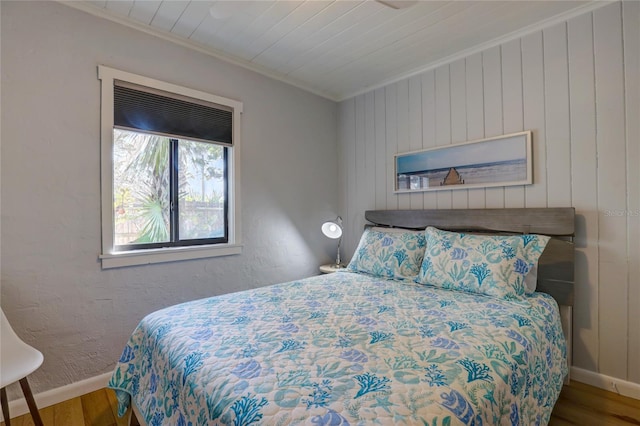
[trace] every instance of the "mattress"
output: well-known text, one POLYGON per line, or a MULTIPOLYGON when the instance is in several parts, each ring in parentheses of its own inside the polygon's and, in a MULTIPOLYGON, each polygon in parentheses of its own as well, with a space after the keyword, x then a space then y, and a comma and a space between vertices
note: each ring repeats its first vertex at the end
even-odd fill
POLYGON ((337 273, 189 302, 163 309, 145 317, 131 335, 108 385, 116 391, 121 416, 133 400, 147 425, 266 424, 300 424, 343 425, 368 424, 489 425, 547 424, 567 371, 566 349, 556 302, 547 294, 537 293, 517 302, 346 272, 337 273))

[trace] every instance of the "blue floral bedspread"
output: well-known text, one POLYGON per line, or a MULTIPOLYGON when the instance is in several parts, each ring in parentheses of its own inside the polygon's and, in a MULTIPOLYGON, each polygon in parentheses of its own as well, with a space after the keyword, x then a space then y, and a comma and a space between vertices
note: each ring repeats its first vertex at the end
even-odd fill
POLYGON ((132 398, 148 425, 193 425, 306 424, 329 425, 383 424, 456 425, 546 425, 567 371, 564 342, 557 305, 549 295, 537 293, 518 303, 478 295, 439 289, 429 286, 380 279, 353 273, 338 273, 185 303, 158 311, 145 317, 134 331, 118 363, 108 386, 117 390, 120 414, 124 414, 132 398))

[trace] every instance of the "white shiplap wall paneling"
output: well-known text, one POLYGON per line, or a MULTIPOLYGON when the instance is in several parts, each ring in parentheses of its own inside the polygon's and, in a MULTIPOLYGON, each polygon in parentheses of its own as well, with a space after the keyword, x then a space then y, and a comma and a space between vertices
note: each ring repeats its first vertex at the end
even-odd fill
POLYGON ((544 95, 544 81, 542 32, 537 32, 522 39, 523 94, 525 130, 532 130, 533 140, 533 175, 534 183, 525 187, 525 195, 526 207, 547 207, 546 190, 546 167, 544 95))
POLYGON ((362 188, 365 195, 364 204, 365 210, 371 209, 375 208, 376 186, 375 188, 376 178, 376 131, 375 108, 375 92, 369 92, 365 94, 365 179, 363 183, 364 187, 362 188))
MULTIPOLYGON (((482 53, 478 53, 465 58, 466 66, 467 118, 467 134, 469 140, 474 140, 481 139, 485 136, 484 123, 484 97, 482 53)), ((482 198, 484 204, 484 191, 482 198)))
MULTIPOLYGON (((574 365, 640 384, 640 281, 640 219, 637 215, 640 203, 640 159, 638 65, 640 53, 640 2, 612 3, 578 17, 387 86, 364 98, 362 118, 356 118, 356 101, 350 101, 355 111, 340 109, 352 122, 354 136, 341 142, 351 148, 353 170, 344 173, 357 175, 357 155, 365 156, 365 177, 371 180, 370 167, 375 167, 375 191, 368 203, 356 196, 345 199, 351 211, 373 205, 390 209, 420 207, 420 194, 393 195, 393 154, 531 129, 533 133, 534 184, 516 187, 454 191, 425 192, 421 194, 424 208, 458 208, 574 206, 577 212, 576 235, 576 304, 574 312, 574 365), (357 119, 362 119, 370 133, 371 102, 373 106, 375 148, 373 157, 368 148, 356 148, 357 119)), ((356 193, 361 187, 349 188, 356 193)))
POLYGON ((376 209, 386 209, 387 205, 387 197, 392 196, 388 189, 388 183, 391 179, 393 172, 387 169, 388 159, 386 144, 386 122, 385 99, 385 88, 379 88, 374 92, 375 114, 375 139, 376 151, 375 182, 376 189, 375 206, 376 209))
MULTIPOLYGON (((466 101, 467 123, 467 134, 468 140, 475 140, 482 139, 485 133, 484 128, 484 101, 483 74, 482 53, 478 53, 465 58, 466 72, 466 89, 467 97, 466 101)), ((468 202, 469 208, 486 208, 485 192, 484 188, 468 189, 468 202)))
POLYGON ((484 104, 484 117, 485 123, 484 130, 484 137, 491 137, 503 134, 502 90, 502 83, 501 48, 499 46, 486 50, 482 53, 484 104))
MULTIPOLYGON (((436 146, 441 146, 451 144, 451 129, 450 78, 450 66, 446 65, 435 69, 435 93, 436 115, 435 133, 436 141, 436 146)), ((452 208, 452 196, 451 191, 437 191, 436 196, 438 209, 448 209, 452 208)), ((439 185, 438 181, 432 185, 439 185)))
MULTIPOLYGON (((516 39, 501 46, 502 74, 502 100, 503 126, 505 134, 515 133, 525 130, 523 122, 522 79, 522 70, 521 41, 516 39)), ((524 186, 511 186, 504 189, 505 193, 504 201, 507 208, 523 208, 525 205, 524 186)))
POLYGON ((387 178, 388 186, 387 209, 398 209, 398 196, 394 192, 395 187, 394 174, 394 155, 398 153, 397 122, 397 86, 393 84, 385 87, 386 105, 386 130, 387 152, 387 171, 390 171, 390 177, 387 178))
MULTIPOLYGON (((464 58, 454 62, 450 66, 450 84, 451 88, 450 92, 451 100, 451 137, 452 143, 459 143, 467 141, 466 104, 466 64, 464 58)), ((468 207, 468 190, 452 190, 452 208, 459 209, 463 209, 468 207)))
MULTIPOLYGON (((356 250, 353 246, 355 243, 349 226, 349 222, 353 208, 349 199, 353 187, 352 183, 355 178, 354 168, 348 161, 356 154, 351 152, 353 145, 352 141, 354 124, 354 104, 353 100, 343 102, 339 105, 338 130, 337 136, 342 143, 338 144, 338 150, 339 156, 338 161, 339 171, 338 169, 340 189, 339 206, 339 211, 335 213, 343 218, 343 235, 341 251, 341 261, 347 263, 351 254, 356 250)), ((333 220, 331 217, 324 220, 333 220)))
MULTIPOLYGON (((422 149, 434 147, 436 143, 436 131, 435 92, 435 71, 431 70, 421 75, 422 101, 422 126, 423 130, 422 149)), ((435 192, 423 192, 423 204, 425 209, 433 209, 437 208, 437 200, 435 192)))
MULTIPOLYGON (((395 84, 397 89, 397 139, 398 153, 403 153, 411 151, 411 146, 409 136, 409 84, 408 80, 403 80, 395 84)), ((406 193, 402 194, 398 194, 398 208, 403 209, 410 209, 411 205, 411 195, 406 193)))
POLYGON ((544 58, 545 105, 545 117, 547 157, 547 203, 549 207, 564 207, 571 201, 571 167, 570 144, 569 95, 567 44, 566 22, 554 26, 543 31, 544 58))
MULTIPOLYGON (((503 127, 502 96, 502 82, 501 53, 500 46, 486 50, 482 54, 483 67, 484 103, 485 137, 490 137, 504 134, 503 127)), ((486 188, 485 198, 486 208, 504 208, 504 188, 500 187, 486 188)))
POLYGON ((623 6, 624 26, 624 65, 626 92, 631 95, 625 98, 626 106, 627 169, 627 183, 628 209, 631 214, 628 218, 628 252, 629 266, 628 321, 629 327, 628 370, 628 380, 640 384, 640 321, 639 317, 640 305, 640 257, 640 174, 639 166, 640 158, 640 102, 640 2, 624 2, 623 6))
MULTIPOLYGON (((420 76, 414 76, 409 79, 409 130, 410 150, 414 151, 422 149, 422 89, 421 85, 422 81, 420 76)), ((410 209, 423 209, 423 194, 419 192, 410 194, 410 209)))
POLYGON ((366 125, 365 94, 355 97, 355 161, 355 192, 352 198, 354 202, 355 212, 351 225, 355 234, 357 235, 361 234, 365 223, 364 215, 367 205, 367 187, 370 183, 367 182, 366 166, 366 125))
POLYGON ((354 251, 358 242, 358 230, 356 230, 356 217, 362 213, 357 212, 356 193, 357 193, 356 178, 356 103, 355 99, 351 99, 345 102, 344 120, 344 144, 346 147, 345 159, 346 177, 346 204, 345 215, 342 219, 345 227, 344 232, 345 236, 343 240, 345 243, 345 261, 349 258, 354 251))
POLYGON ((450 92, 451 100, 451 142, 455 144, 464 142, 468 140, 467 131, 467 110, 466 65, 465 59, 461 59, 450 64, 450 82, 451 88, 450 92))
MULTIPOLYGON (((343 225, 347 224, 351 207, 348 198, 348 191, 349 172, 350 168, 347 163, 348 151, 350 144, 348 143, 349 137, 349 129, 354 123, 350 121, 351 115, 349 112, 351 105, 347 100, 339 104, 338 109, 337 132, 337 137, 340 142, 337 149, 338 155, 338 181, 340 186, 339 191, 339 202, 337 214, 343 218, 343 225)), ((349 236, 349 229, 343 228, 344 235, 343 235, 341 255, 345 257, 344 262, 346 261, 346 253, 353 253, 350 249, 352 242, 349 236)), ((332 216, 322 220, 333 220, 332 216)))
POLYGON ((575 278, 576 284, 574 314, 574 341, 573 361, 575 365, 596 372, 598 365, 598 338, 599 334, 598 289, 599 260, 597 247, 598 233, 597 170, 595 91, 593 37, 592 14, 586 14, 568 21, 568 47, 571 138, 571 161, 572 203, 578 216, 576 222, 576 235, 575 278))
POLYGON ((599 369, 602 373, 616 377, 626 377, 627 351, 621 349, 627 346, 627 243, 627 218, 625 214, 621 216, 606 216, 606 211, 626 212, 626 153, 624 113, 624 78, 622 54, 621 4, 615 3, 594 12, 594 33, 597 141, 598 163, 598 191, 599 221, 600 287, 607 290, 599 292, 599 311, 608 313, 600 317, 600 343, 599 369))

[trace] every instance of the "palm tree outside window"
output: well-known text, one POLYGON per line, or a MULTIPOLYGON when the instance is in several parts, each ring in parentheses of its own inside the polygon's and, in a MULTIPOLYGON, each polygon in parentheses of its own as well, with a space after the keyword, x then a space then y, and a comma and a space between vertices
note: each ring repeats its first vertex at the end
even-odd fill
POLYGON ((227 152, 224 146, 201 142, 166 137, 116 128, 113 135, 114 141, 114 243, 116 250, 129 250, 203 244, 213 244, 228 241, 227 218, 227 152))
POLYGON ((99 256, 104 269, 242 254, 240 183, 240 158, 242 102, 203 91, 99 65, 98 78, 101 82, 101 105, 100 150, 102 251, 99 256))

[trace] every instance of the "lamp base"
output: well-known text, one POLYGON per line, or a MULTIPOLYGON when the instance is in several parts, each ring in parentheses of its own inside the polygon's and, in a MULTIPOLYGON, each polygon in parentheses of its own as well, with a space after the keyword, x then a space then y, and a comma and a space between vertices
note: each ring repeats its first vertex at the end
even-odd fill
POLYGON ((343 270, 346 268, 345 265, 339 264, 327 264, 319 267, 320 272, 327 274, 343 270))

